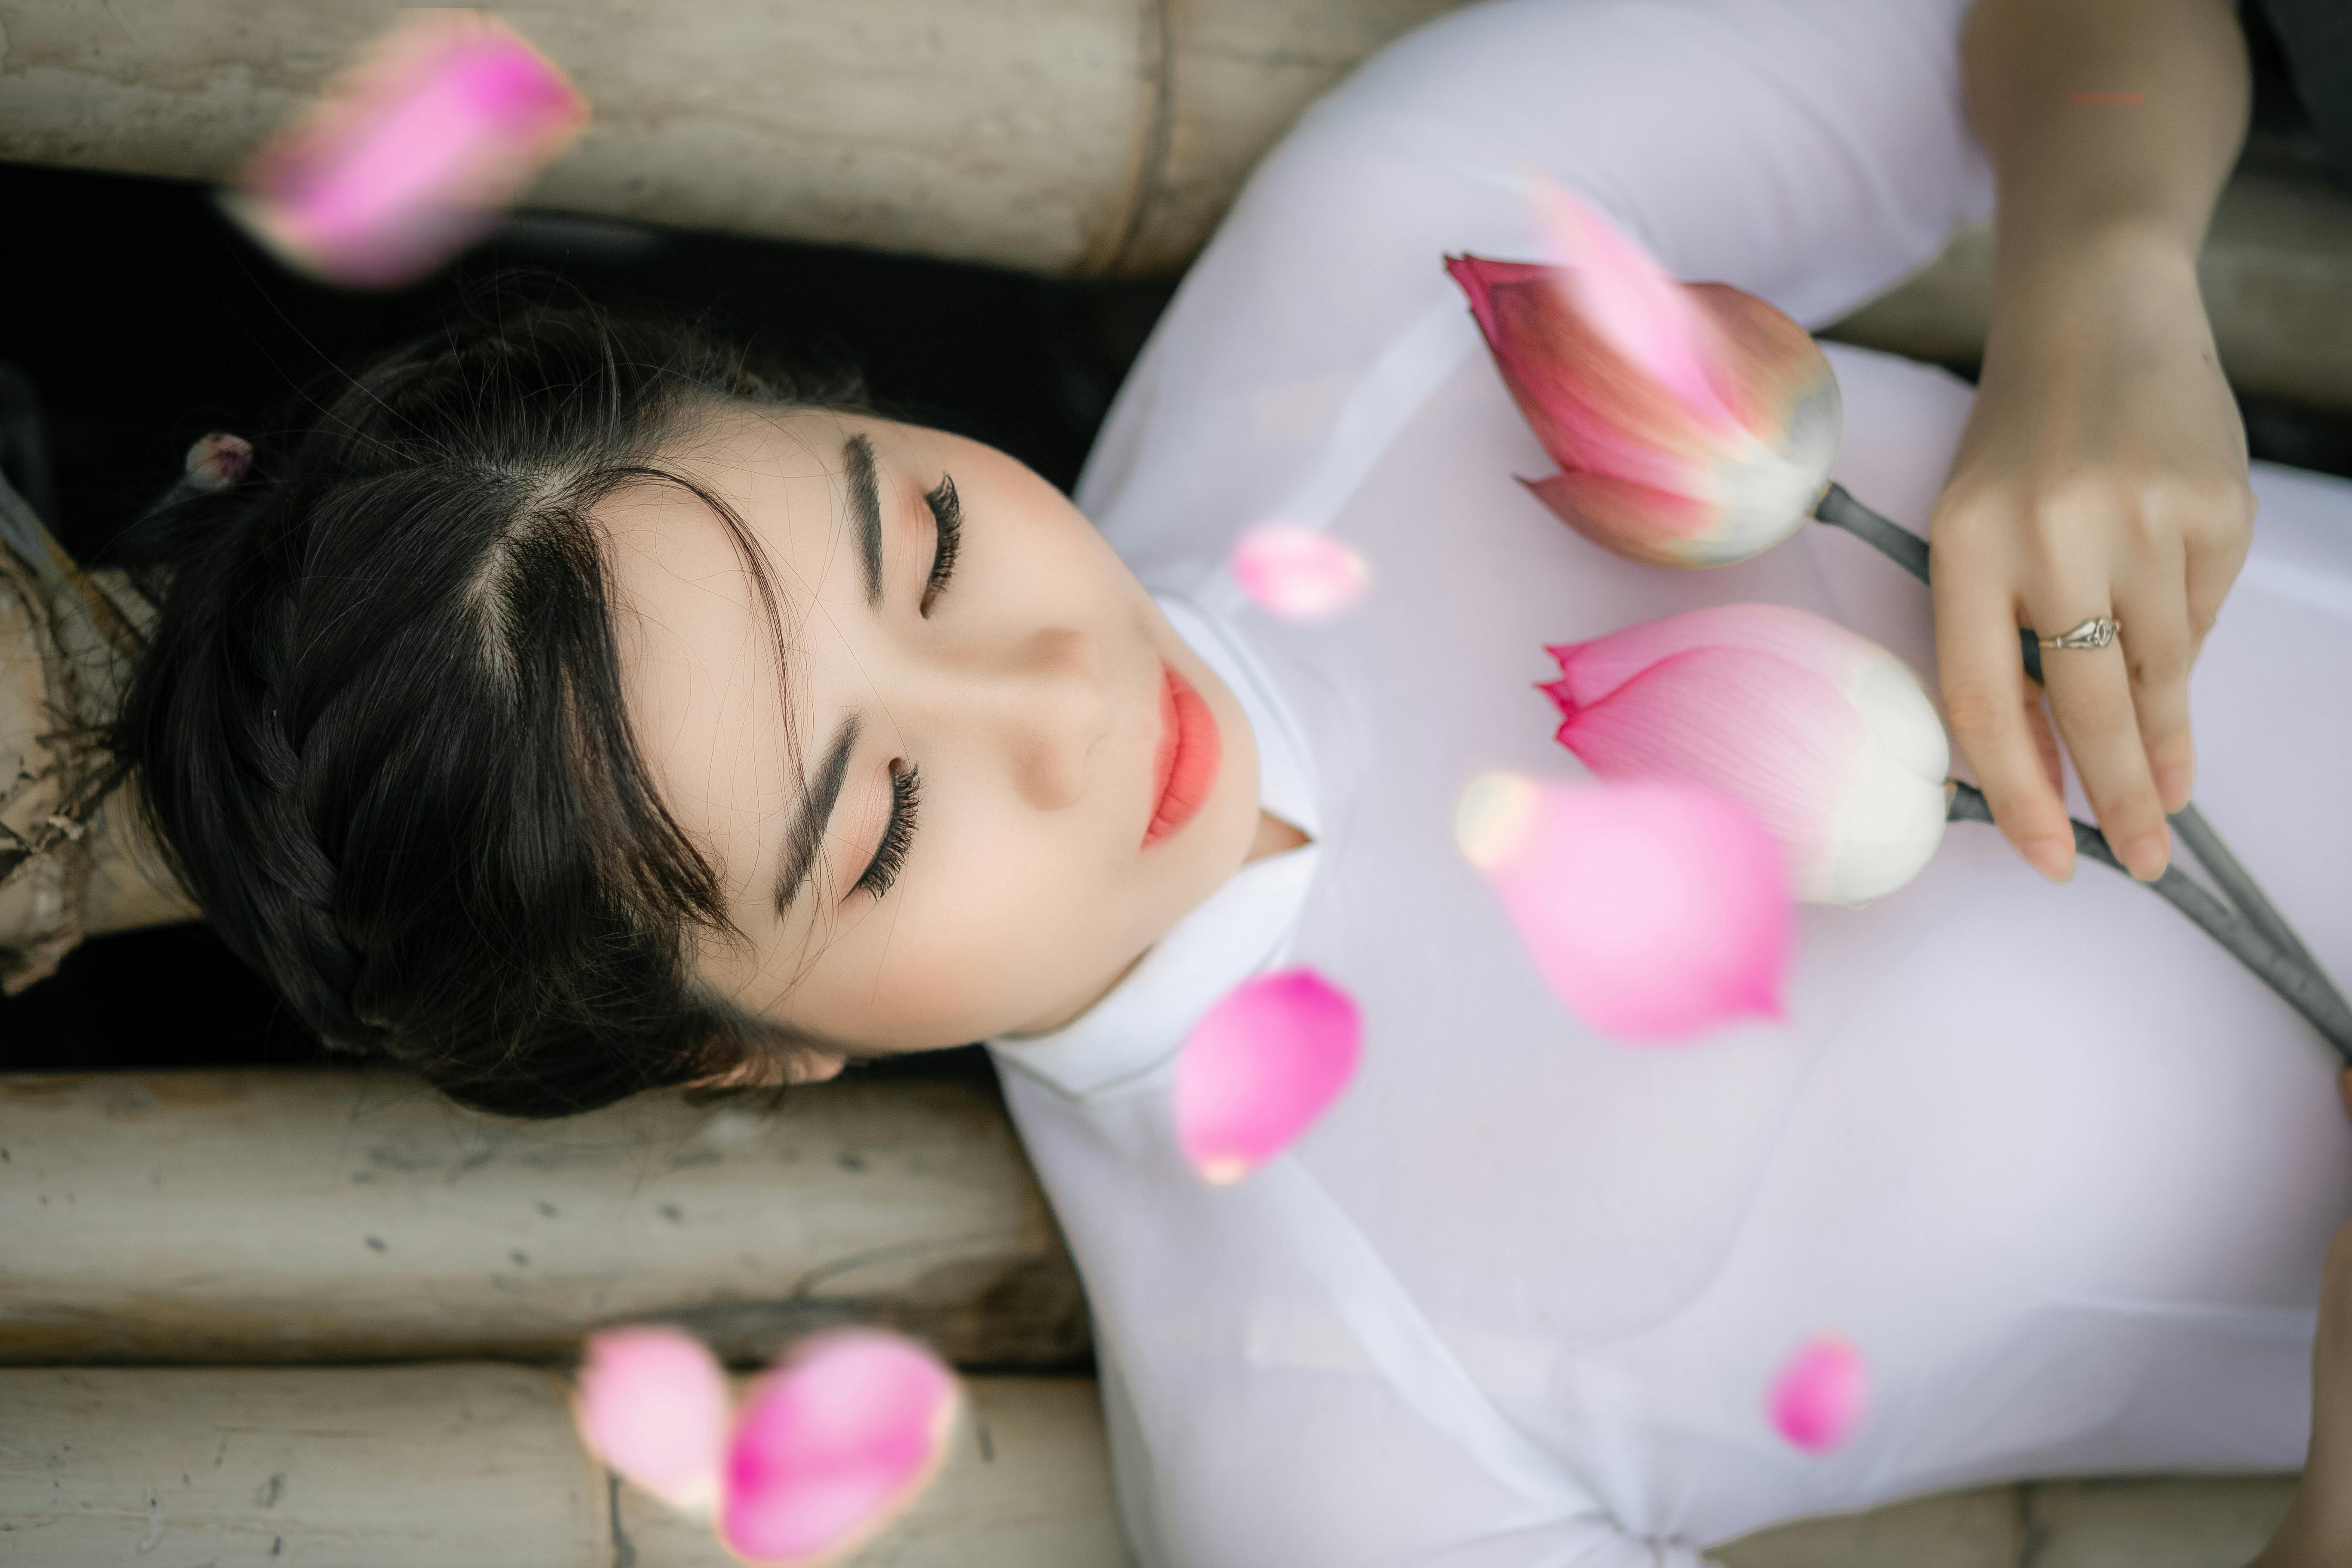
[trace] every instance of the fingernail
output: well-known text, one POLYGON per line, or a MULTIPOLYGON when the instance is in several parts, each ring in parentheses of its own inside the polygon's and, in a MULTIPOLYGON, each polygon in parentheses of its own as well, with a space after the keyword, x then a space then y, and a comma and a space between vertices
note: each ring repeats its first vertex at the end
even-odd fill
POLYGON ((2166 836, 2159 832, 2151 832, 2134 837, 2118 849, 2119 856, 2135 879, 2151 883, 2161 876, 2168 860, 2169 847, 2166 836))
POLYGON ((2071 843, 2055 839, 2038 839, 2029 842, 2026 852, 2029 863, 2053 882, 2063 883, 2071 881, 2074 869, 2071 843))

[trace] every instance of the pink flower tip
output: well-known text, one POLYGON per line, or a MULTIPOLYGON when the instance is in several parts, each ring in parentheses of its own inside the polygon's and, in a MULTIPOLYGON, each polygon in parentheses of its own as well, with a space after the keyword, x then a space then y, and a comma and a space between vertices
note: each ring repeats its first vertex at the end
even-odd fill
POLYGON ((1197 1173, 1211 1185, 1231 1185, 1290 1145, 1324 1114, 1349 1081, 1360 1058, 1360 1012, 1349 994, 1310 968, 1301 967, 1259 976, 1236 986, 1202 1018, 1188 1037, 1177 1063, 1172 1097, 1179 1146, 1197 1173))
POLYGON ((865 1545, 929 1486, 941 1466, 962 1401, 953 1373, 929 1349, 901 1335, 873 1328, 829 1331, 799 1342, 747 1391, 727 1449, 719 1531, 722 1543, 748 1563, 799 1565, 835 1562, 865 1545))

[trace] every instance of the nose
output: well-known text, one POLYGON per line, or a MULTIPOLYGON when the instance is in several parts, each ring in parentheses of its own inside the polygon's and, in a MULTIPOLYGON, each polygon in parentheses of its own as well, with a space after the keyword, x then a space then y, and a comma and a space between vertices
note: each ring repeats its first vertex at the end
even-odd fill
POLYGON ((1112 728, 1113 711, 1101 645, 1094 637, 1077 628, 1054 627, 1024 633, 990 654, 966 658, 958 700, 981 738, 1008 759, 1017 790, 1026 802, 1041 810, 1056 810, 1075 803, 1085 791, 1091 755, 1112 728))

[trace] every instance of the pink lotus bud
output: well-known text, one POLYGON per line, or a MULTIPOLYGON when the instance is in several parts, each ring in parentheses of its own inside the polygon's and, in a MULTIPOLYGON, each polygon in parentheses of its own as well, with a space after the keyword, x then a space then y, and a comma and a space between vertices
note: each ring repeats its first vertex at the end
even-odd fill
POLYGON ((748 1563, 805 1565, 837 1560, 864 1545, 927 1487, 940 1466, 962 1400, 953 1372, 924 1346, 887 1331, 857 1328, 829 1331, 801 1341, 748 1389, 728 1447, 719 1532, 723 1544, 748 1563))
POLYGON ((1269 524, 1245 533, 1236 543, 1229 565, 1240 585, 1252 599, 1271 613, 1289 620, 1304 622, 1322 619, 1355 603, 1370 586, 1370 567, 1360 553, 1320 531, 1283 524, 1269 524))
POLYGON ((696 1337, 670 1327, 646 1326, 604 1331, 589 1336, 573 1404, 575 1420, 588 1447, 620 1475, 677 1507, 707 1514, 715 1500, 730 1415, 730 1400, 724 1374, 711 1352, 696 1337))
POLYGON ((1911 668, 1886 649, 1820 616, 1782 605, 1744 604, 1704 609, 1640 625, 1584 642, 1548 647, 1560 663, 1561 679, 1541 685, 1563 713, 1557 739, 1603 779, 1681 778, 1741 801, 1779 841, 1787 857, 1792 894, 1801 901, 1854 905, 1906 884, 1930 859, 1945 829, 1949 746, 1932 701, 1911 668))
POLYGON ((1446 258, 1446 268, 1466 294, 1507 386, 1560 474, 1526 483, 1558 516, 1595 542, 1638 560, 1670 566, 1713 566, 1748 558, 1785 538, 1805 521, 1826 485, 1842 438, 1843 404, 1833 374, 1811 335, 1766 301, 1724 283, 1678 283, 1601 216, 1564 189, 1536 177, 1528 183, 1528 202, 1558 267, 1503 262, 1468 256, 1446 258))
POLYGON ((1792 1445, 1813 1453, 1823 1453, 1842 1444, 1863 1417, 1868 1402, 1869 1382, 1866 1366, 1858 1350, 1840 1336, 1824 1333, 1801 1346, 1780 1372, 1768 1395, 1768 1415, 1776 1430, 1792 1445))
POLYGON ((1627 1041, 1670 1042, 1751 1017, 1782 1019, 1781 991, 1793 952, 1793 922, 1781 854, 1770 836, 1736 802, 1690 784, 1667 781, 1603 786, 1554 783, 1498 771, 1474 779, 1456 808, 1455 834, 1462 853, 1487 878, 1548 984, 1571 1011, 1597 1029, 1627 1041))
POLYGON ((1360 1054, 1360 1016, 1351 997, 1313 970, 1303 967, 1260 976, 1239 984, 1204 1016, 1188 1037, 1176 1068, 1171 1099, 1179 1142, 1188 1162, 1210 1184, 1230 1185, 1289 1145, 1322 1115, 1351 1079, 1360 1054))
POLYGON ((391 287, 420 278, 485 231, 541 168, 576 137, 588 121, 585 101, 559 70, 504 24, 476 11, 431 10, 415 13, 335 80, 308 113, 265 146, 247 169, 242 192, 225 200, 229 211, 289 265, 330 282, 352 287, 391 287))

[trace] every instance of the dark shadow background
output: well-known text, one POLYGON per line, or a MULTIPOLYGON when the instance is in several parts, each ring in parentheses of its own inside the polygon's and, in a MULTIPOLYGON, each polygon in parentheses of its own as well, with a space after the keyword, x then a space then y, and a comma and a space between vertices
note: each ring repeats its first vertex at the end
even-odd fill
MULTIPOLYGON (((709 312, 783 357, 857 363, 876 395, 908 406, 916 418, 1000 446, 1066 490, 1072 487, 1111 396, 1173 289, 1168 283, 1076 283, 863 252, 524 214, 433 280, 388 294, 350 294, 311 285, 282 270, 218 215, 205 186, 0 163, 0 234, 6 235, 8 310, 0 322, 0 360, 26 373, 46 422, 48 462, 2 453, 9 476, 79 560, 103 562, 110 542, 177 476, 186 446, 205 430, 254 431, 319 373, 436 326, 465 285, 513 264, 553 270, 597 299, 709 312)), ((316 1041, 201 924, 94 938, 70 954, 54 977, 0 1003, 0 1070, 294 1063, 323 1060, 316 1041)), ((2242 398, 2254 457, 2352 476, 2352 418, 2242 398)), ((2255 0, 2243 12, 2256 79, 2251 155, 2300 162, 2314 145, 2277 43, 2255 0)), ((851 1069, 995 1080, 981 1052, 968 1048, 851 1069)))

